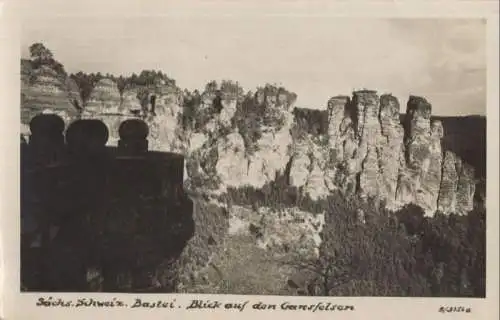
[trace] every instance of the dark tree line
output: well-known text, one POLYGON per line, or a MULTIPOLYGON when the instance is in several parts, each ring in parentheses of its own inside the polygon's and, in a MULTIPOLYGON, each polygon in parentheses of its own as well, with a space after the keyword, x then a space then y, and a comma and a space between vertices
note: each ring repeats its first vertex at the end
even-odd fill
MULTIPOLYGON (((121 95, 126 89, 143 88, 150 87, 162 81, 167 85, 176 86, 175 80, 171 79, 161 71, 151 70, 144 70, 138 75, 135 73, 129 76, 125 77, 121 75, 117 77, 117 76, 108 73, 104 75, 99 72, 97 73, 85 73, 81 71, 70 76, 78 85, 80 89, 80 94, 83 101, 87 101, 92 91, 100 80, 107 78, 116 82, 118 89, 121 95)), ((139 94, 138 98, 141 99, 142 95, 139 94)))
POLYGON ((437 213, 432 217, 425 217, 422 208, 409 204, 394 214, 372 203, 349 200, 337 195, 329 199, 329 212, 326 216, 322 236, 323 240, 320 250, 320 257, 317 261, 304 263, 304 266, 315 271, 316 276, 312 281, 310 295, 349 296, 425 296, 448 297, 485 297, 486 255, 485 249, 486 237, 486 215, 484 209, 475 209, 464 216, 437 213), (359 219, 362 212, 363 219, 359 219))

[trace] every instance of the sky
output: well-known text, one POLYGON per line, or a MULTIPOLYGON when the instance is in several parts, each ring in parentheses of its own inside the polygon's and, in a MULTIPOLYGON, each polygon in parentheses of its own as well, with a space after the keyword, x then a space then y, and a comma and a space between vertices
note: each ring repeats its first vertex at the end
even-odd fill
POLYGON ((23 17, 21 40, 21 55, 28 57, 28 47, 35 42, 43 42, 69 72, 96 72, 126 75, 146 69, 160 69, 174 79, 181 88, 202 89, 208 81, 227 79, 237 81, 248 91, 268 83, 281 85, 298 94, 297 107, 324 108, 329 98, 335 95, 349 95, 356 89, 373 89, 381 93, 391 93, 399 98, 403 112, 409 94, 425 96, 432 105, 434 115, 486 114, 486 34, 485 21, 478 19, 437 19, 407 18, 399 19, 346 17, 306 14, 295 15, 277 14, 245 14, 244 10, 228 12, 211 8, 191 6, 166 7, 151 0, 147 5, 115 3, 116 7, 100 6, 98 1, 89 6, 89 1, 78 3, 59 2, 51 7, 46 1, 32 2, 23 17))

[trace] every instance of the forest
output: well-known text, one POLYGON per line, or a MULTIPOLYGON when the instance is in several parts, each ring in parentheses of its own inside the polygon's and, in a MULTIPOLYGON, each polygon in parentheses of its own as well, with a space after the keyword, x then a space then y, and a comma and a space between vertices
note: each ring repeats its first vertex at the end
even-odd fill
POLYGON ((330 210, 328 214, 321 249, 321 258, 316 263, 318 277, 316 282, 320 295, 347 296, 404 296, 453 297, 485 297, 486 261, 485 245, 486 241, 486 215, 484 208, 476 208, 464 216, 452 214, 445 215, 438 212, 432 217, 425 217, 422 209, 418 206, 408 205, 394 213, 388 211, 376 205, 343 200, 339 195, 329 201, 330 210), (359 216, 359 211, 365 213, 362 220, 359 216))

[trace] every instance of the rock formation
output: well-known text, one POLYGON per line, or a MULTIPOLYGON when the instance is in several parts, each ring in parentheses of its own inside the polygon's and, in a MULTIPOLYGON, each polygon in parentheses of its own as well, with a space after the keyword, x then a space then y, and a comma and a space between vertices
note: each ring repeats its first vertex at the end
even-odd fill
POLYGON ((290 128, 293 122, 293 117, 291 111, 296 98, 287 92, 277 90, 273 90, 274 88, 267 87, 257 91, 253 100, 254 105, 264 110, 262 117, 261 132, 261 137, 256 141, 255 145, 256 151, 250 154, 249 159, 248 178, 247 183, 252 186, 258 188, 269 182, 274 180, 276 176, 283 172, 289 159, 288 146, 292 144, 292 138, 290 132, 290 128))
POLYGON ((355 109, 355 131, 359 140, 359 144, 356 154, 356 167, 359 174, 359 191, 362 196, 375 197, 379 193, 380 178, 380 170, 378 164, 378 148, 381 138, 381 128, 378 119, 378 115, 380 106, 378 95, 373 91, 359 91, 353 93, 353 106, 355 109))
POLYGON ((113 113, 119 113, 121 104, 121 96, 116 83, 110 79, 104 78, 97 82, 88 99, 85 106, 85 114, 113 113))
POLYGON ((183 132, 181 123, 182 117, 182 96, 178 89, 169 86, 163 85, 151 89, 148 100, 151 101, 151 97, 154 96, 155 101, 154 114, 151 105, 149 107, 149 115, 146 119, 150 126, 152 139, 151 149, 154 150, 175 152, 182 153, 186 153, 186 144, 183 138, 183 132))
MULTIPOLYGON (((377 91, 363 90, 353 92, 352 97, 340 95, 332 97, 325 111, 294 108, 295 95, 281 88, 266 86, 246 96, 237 84, 226 82, 210 87, 202 93, 187 94, 171 84, 157 83, 150 87, 127 89, 120 93, 115 82, 109 79, 103 79, 97 83, 84 107, 83 118, 96 118, 105 122, 112 132, 117 132, 116 126, 127 118, 142 117, 150 127, 150 150, 181 152, 186 156, 186 185, 203 193, 225 194, 227 188, 251 187, 259 190, 282 176, 303 195, 313 200, 325 198, 334 190, 339 189, 344 193, 383 200, 391 210, 409 203, 417 204, 430 214, 436 211, 464 213, 472 209, 476 185, 476 168, 458 156, 443 143, 446 134, 442 121, 433 121, 431 117, 432 105, 423 97, 409 96, 406 114, 401 122, 398 99, 389 94, 378 95, 377 91), (147 92, 140 100, 138 94, 140 90, 147 92)), ((26 61, 22 69, 22 88, 23 120, 33 113, 52 112, 60 114, 68 123, 77 116, 81 101, 76 84, 71 80, 61 81, 55 71, 45 66, 33 71, 26 61)), ((111 135, 107 144, 116 145, 118 137, 111 135)))
POLYGON ((328 129, 329 145, 330 149, 334 152, 332 159, 333 162, 337 163, 343 161, 344 152, 343 154, 344 133, 342 129, 343 121, 346 117, 347 108, 350 102, 350 97, 346 96, 337 96, 331 98, 328 102, 328 129))
MULTIPOLYGON (((357 192, 360 196, 384 200, 388 208, 395 209, 410 202, 416 204, 424 209, 427 214, 431 214, 438 209, 445 212, 465 213, 472 208, 475 186, 473 169, 470 165, 462 166, 460 160, 451 152, 447 153, 448 160, 443 162, 443 153, 442 140, 444 132, 442 121, 431 121, 431 105, 424 98, 411 96, 408 102, 406 115, 402 124, 399 113, 399 103, 395 97, 385 94, 379 97, 375 91, 364 90, 354 92, 352 100, 344 96, 333 97, 328 104, 329 123, 328 130, 328 144, 330 151, 328 156, 323 152, 312 154, 313 146, 319 145, 310 134, 303 132, 294 135, 293 153, 290 180, 293 186, 303 187, 303 192, 313 189, 322 191, 308 194, 314 198, 326 197, 333 189, 339 188, 346 194, 357 192), (323 162, 327 163, 320 170, 323 180, 313 179, 319 175, 312 168, 323 162), (461 200, 460 205, 454 199, 460 194, 461 200), (329 181, 331 176, 335 177, 331 187, 329 181), (311 177, 314 182, 306 183, 311 177), (462 185, 458 186, 461 178, 462 185)), ((304 119, 296 119, 296 127, 303 127, 304 119)))
POLYGON ((458 182, 459 174, 456 169, 456 159, 455 154, 450 151, 446 151, 444 156, 442 170, 442 178, 439 192, 438 197, 438 210, 444 213, 456 212, 456 193, 458 182))
POLYGON ((400 121, 399 111, 400 107, 399 103, 396 98, 391 95, 382 95, 380 98, 380 114, 379 116, 381 128, 381 134, 383 138, 380 142, 379 155, 380 153, 380 171, 381 175, 380 194, 386 201, 389 208, 393 208, 395 204, 400 162, 403 157, 403 143, 404 131, 400 121))
POLYGON ((476 184, 475 173, 474 168, 460 159, 457 159, 457 172, 459 172, 459 176, 457 188, 456 193, 457 205, 457 209, 456 213, 465 214, 474 208, 474 196, 476 188, 476 184))
POLYGON ((442 155, 441 144, 441 139, 443 135, 443 130, 441 122, 434 122, 431 127, 431 105, 425 99, 420 97, 410 96, 407 106, 407 111, 405 121, 405 160, 401 167, 400 184, 398 189, 397 198, 400 204, 404 204, 412 202, 420 206, 427 212, 434 212, 437 208, 437 201, 441 180, 442 155))
POLYGON ((121 106, 122 108, 125 112, 138 113, 142 110, 141 104, 138 98, 137 99, 138 89, 136 88, 132 89, 128 89, 124 91, 121 97, 121 106))
POLYGON ((21 122, 27 124, 37 113, 55 113, 62 117, 67 123, 79 113, 73 103, 74 95, 74 88, 70 91, 67 84, 71 86, 71 82, 64 83, 56 71, 45 65, 43 65, 36 69, 29 69, 25 66, 22 73, 21 90, 21 101, 22 105, 21 116, 21 122))
POLYGON ((77 110, 80 113, 83 109, 83 102, 80 94, 78 85, 72 78, 68 77, 65 81, 65 85, 68 96, 68 98, 77 110))

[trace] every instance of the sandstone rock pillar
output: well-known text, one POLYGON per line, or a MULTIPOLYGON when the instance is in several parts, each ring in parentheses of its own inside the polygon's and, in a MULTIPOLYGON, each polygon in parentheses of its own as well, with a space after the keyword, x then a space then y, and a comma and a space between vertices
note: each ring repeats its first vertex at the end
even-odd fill
POLYGON ((359 189, 362 196, 375 197, 379 196, 380 174, 379 161, 378 156, 381 139, 381 129, 378 117, 380 108, 379 99, 376 91, 366 90, 353 92, 353 104, 356 111, 356 131, 359 141, 359 146, 357 154, 357 165, 359 173, 359 189))
POLYGON ((466 214, 473 209, 474 205, 474 197, 476 185, 475 184, 475 175, 474 168, 470 165, 461 160, 457 159, 457 172, 459 176, 457 184, 456 195, 456 214, 466 214))
POLYGON ((455 212, 456 206, 456 192, 458 181, 458 174, 456 168, 456 157, 454 153, 450 151, 446 151, 444 155, 443 163, 442 168, 442 176, 438 199, 438 210, 446 214, 450 213, 455 212))
POLYGON ((425 166, 422 170, 421 188, 421 192, 417 193, 417 204, 421 205, 427 212, 434 213, 437 209, 438 200, 442 174, 442 167, 443 157, 442 153, 441 140, 444 134, 444 130, 441 121, 432 121, 429 145, 429 153, 428 158, 424 161, 425 166))
POLYGON ((335 163, 343 161, 342 140, 342 135, 341 126, 343 121, 346 114, 346 109, 351 99, 347 96, 336 96, 331 98, 328 102, 328 133, 330 153, 332 156, 331 162, 335 163))
POLYGON ((404 130, 400 122, 400 116, 399 112, 400 106, 397 98, 389 94, 385 94, 380 97, 380 110, 379 117, 381 128, 381 132, 383 139, 381 140, 379 158, 381 180, 380 191, 380 196, 385 200, 388 207, 393 208, 396 198, 400 160, 404 156, 403 149, 404 130))
MULTIPOLYGON (((414 96, 410 96, 407 105, 407 109, 405 119, 405 160, 400 177, 400 183, 397 197, 400 204, 414 203, 422 207, 428 214, 436 210, 436 204, 432 204, 435 197, 430 190, 437 190, 440 182, 435 176, 433 172, 437 168, 432 168, 438 163, 441 151, 437 148, 432 148, 431 125, 431 114, 432 106, 427 100, 421 97, 414 96), (426 186, 426 184, 432 185, 434 186, 426 186)), ((440 140, 437 129, 435 139, 440 140)))

